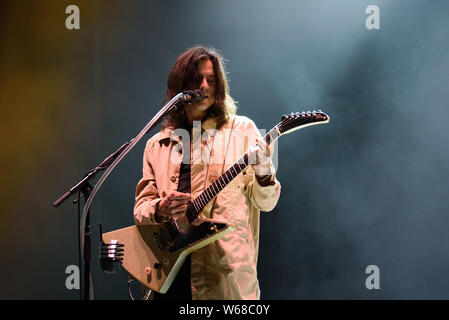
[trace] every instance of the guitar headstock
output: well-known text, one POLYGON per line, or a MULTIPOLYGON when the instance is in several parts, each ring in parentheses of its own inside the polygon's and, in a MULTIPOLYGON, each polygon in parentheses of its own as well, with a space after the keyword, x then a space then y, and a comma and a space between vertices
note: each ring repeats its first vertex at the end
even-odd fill
POLYGON ((330 117, 326 114, 320 110, 316 111, 310 111, 299 113, 300 112, 294 113, 289 114, 291 115, 282 115, 281 122, 277 125, 278 129, 281 134, 287 134, 305 127, 308 126, 328 123, 330 121, 330 117))

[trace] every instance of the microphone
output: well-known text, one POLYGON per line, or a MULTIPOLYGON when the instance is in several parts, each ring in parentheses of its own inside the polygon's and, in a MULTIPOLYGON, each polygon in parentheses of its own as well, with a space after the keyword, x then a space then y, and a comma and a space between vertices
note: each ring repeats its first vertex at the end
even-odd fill
POLYGON ((202 100, 206 98, 201 90, 186 90, 188 91, 184 91, 183 94, 182 98, 184 102, 192 103, 193 102, 197 102, 202 100))

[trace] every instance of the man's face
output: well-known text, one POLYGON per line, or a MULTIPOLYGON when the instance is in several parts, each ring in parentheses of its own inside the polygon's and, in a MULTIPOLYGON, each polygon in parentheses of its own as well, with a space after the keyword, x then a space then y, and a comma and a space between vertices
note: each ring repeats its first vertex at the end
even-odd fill
POLYGON ((215 78, 213 65, 212 60, 208 59, 200 62, 198 66, 198 71, 201 77, 201 83, 200 88, 205 96, 206 98, 198 102, 192 103, 194 109, 198 112, 204 111, 214 104, 215 98, 215 78))

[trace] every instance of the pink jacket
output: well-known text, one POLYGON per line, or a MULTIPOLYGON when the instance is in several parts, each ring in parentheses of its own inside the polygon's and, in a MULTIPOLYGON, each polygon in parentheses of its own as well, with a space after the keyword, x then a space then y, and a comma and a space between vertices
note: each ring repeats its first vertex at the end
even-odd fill
MULTIPOLYGON (((275 169, 271 165, 272 185, 260 186, 250 164, 246 169, 230 182, 217 196, 212 210, 213 200, 204 208, 200 216, 231 224, 237 230, 191 254, 191 282, 193 299, 260 299, 260 293, 257 275, 257 267, 259 236, 260 211, 271 211, 276 205, 280 195, 280 184, 275 177, 275 169)), ((231 166, 239 157, 255 144, 255 136, 261 136, 253 121, 243 116, 236 116, 230 140, 229 137, 232 121, 225 124, 220 130, 213 132, 216 127, 216 121, 211 117, 201 124, 203 134, 193 135, 191 158, 191 194, 193 200, 217 178, 221 176, 224 156, 226 154, 225 170, 231 166)), ((143 176, 137 185, 134 212, 135 224, 140 225, 156 223, 154 216, 156 205, 170 190, 177 190, 182 156, 180 137, 172 137, 173 129, 167 128, 154 135, 147 142, 143 158, 143 176)))

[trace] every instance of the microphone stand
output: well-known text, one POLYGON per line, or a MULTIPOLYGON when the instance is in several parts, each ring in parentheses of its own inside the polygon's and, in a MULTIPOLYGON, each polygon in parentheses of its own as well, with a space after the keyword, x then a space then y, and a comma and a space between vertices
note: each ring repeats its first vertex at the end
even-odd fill
MULTIPOLYGON (((142 137, 160 123, 165 116, 169 114, 172 110, 176 109, 181 102, 187 101, 192 98, 184 93, 179 93, 168 102, 153 118, 141 131, 137 136, 124 144, 97 166, 89 171, 80 182, 71 188, 57 200, 53 204, 54 208, 58 206, 76 192, 81 192, 86 200, 79 224, 79 261, 83 260, 84 284, 83 288, 80 292, 81 299, 88 300, 93 299, 93 288, 90 270, 90 253, 91 249, 90 236, 90 208, 94 197, 103 183, 115 167, 138 142, 142 137), (95 185, 93 189, 89 182, 100 170, 106 170, 95 185)), ((74 203, 77 202, 79 207, 79 201, 75 200, 74 203)))
MULTIPOLYGON (((89 182, 89 180, 93 179, 98 172, 107 168, 113 161, 133 140, 125 143, 98 165, 85 174, 84 178, 52 204, 54 207, 58 207, 64 201, 77 192, 84 197, 85 200, 89 198, 93 188, 89 182)), ((88 211, 86 219, 86 225, 84 231, 85 236, 84 247, 85 254, 83 276, 83 282, 81 283, 80 294, 80 298, 89 296, 89 288, 91 283, 90 272, 90 250, 91 246, 90 237, 90 211, 88 211)), ((78 210, 79 208, 79 196, 78 199, 74 200, 74 203, 78 203, 78 210)), ((79 262, 81 265, 81 255, 79 258, 79 262)), ((79 221, 78 223, 81 228, 79 221)), ((79 248, 79 253, 81 249, 79 248)))

